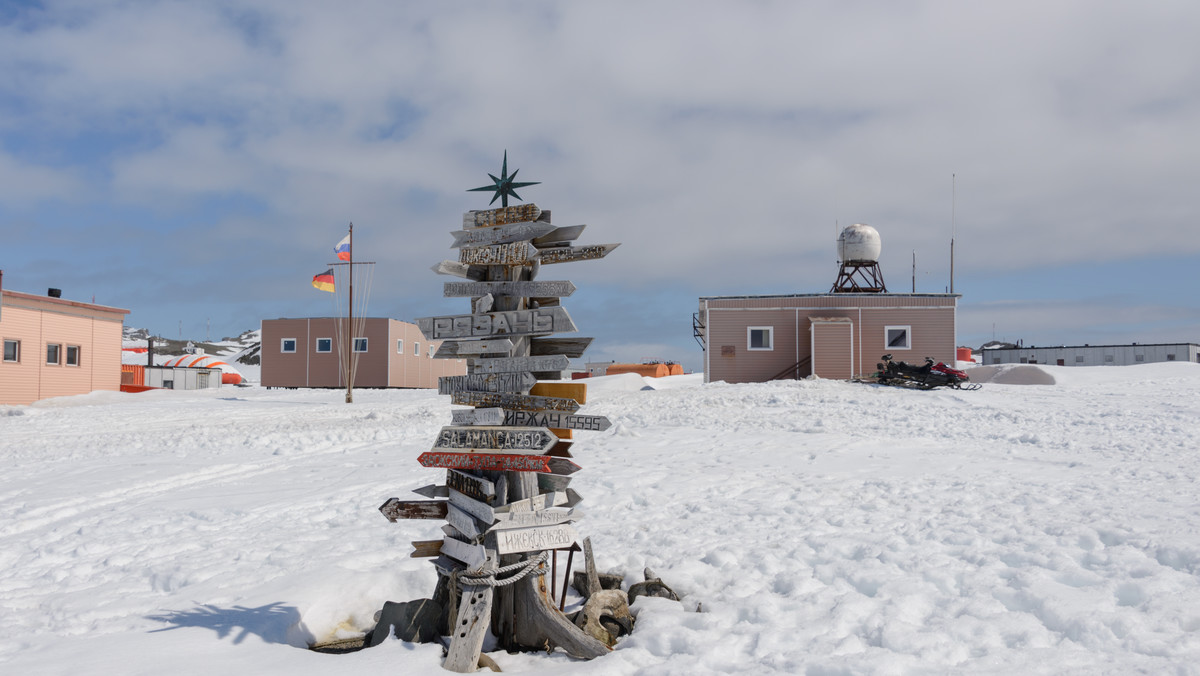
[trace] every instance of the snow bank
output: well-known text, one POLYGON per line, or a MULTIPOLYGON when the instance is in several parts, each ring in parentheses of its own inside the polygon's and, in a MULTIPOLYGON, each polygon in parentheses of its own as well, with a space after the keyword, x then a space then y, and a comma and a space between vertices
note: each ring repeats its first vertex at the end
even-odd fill
MULTIPOLYGON (((1200 369, 1188 364, 1083 369, 1036 367, 1056 384, 1031 388, 991 382, 980 391, 919 391, 825 380, 703 385, 695 375, 646 382, 638 376, 589 379, 588 413, 608 416, 615 425, 603 434, 577 434, 573 487, 585 498, 578 531, 593 538, 599 567, 637 580, 649 565, 682 595, 682 603, 639 599, 635 632, 599 661, 577 662, 562 654, 492 655, 506 672, 547 674, 1200 673, 1200 538, 1195 487, 1200 481, 1200 369)), ((410 558, 410 541, 440 537, 436 521, 387 522, 376 510, 384 501, 445 477, 415 463, 450 417, 449 399, 427 391, 357 391, 351 406, 335 391, 249 389, 86 395, 3 409, 0 419, 0 609, 0 672, 15 674, 204 674, 439 673, 441 648, 394 641, 350 656, 319 655, 299 648, 310 641, 362 632, 383 602, 429 596, 437 579, 429 562, 410 558)))

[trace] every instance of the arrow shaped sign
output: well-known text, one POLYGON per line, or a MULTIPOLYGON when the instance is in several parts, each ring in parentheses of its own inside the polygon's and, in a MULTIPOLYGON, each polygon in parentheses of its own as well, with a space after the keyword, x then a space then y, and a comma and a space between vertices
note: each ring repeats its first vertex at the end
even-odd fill
MULTIPOLYGON (((551 457, 541 455, 438 452, 429 451, 419 456, 418 461, 423 467, 480 471, 551 472, 551 457)), ((560 464, 553 465, 562 469, 552 470, 559 474, 568 474, 581 469, 569 461, 555 458, 553 460, 567 463, 575 469, 568 468, 560 464)))
POLYGON ((558 437, 545 428, 531 427, 510 427, 472 426, 462 427, 448 426, 442 428, 435 443, 434 451, 484 452, 499 451, 538 453, 549 449, 558 442, 558 437))
POLYGON ((483 246, 503 244, 525 240, 532 240, 560 229, 549 223, 524 221, 514 223, 455 231, 451 231, 454 241, 450 248, 458 248, 472 246, 483 246))

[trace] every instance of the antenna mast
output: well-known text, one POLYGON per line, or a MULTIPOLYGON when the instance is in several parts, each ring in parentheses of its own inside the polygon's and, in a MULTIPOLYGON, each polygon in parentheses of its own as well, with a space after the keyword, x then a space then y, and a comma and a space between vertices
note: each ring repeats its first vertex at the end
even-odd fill
POLYGON ((956 228, 955 220, 956 202, 956 175, 952 172, 952 237, 950 245, 950 278, 949 293, 954 294, 954 255, 956 228))

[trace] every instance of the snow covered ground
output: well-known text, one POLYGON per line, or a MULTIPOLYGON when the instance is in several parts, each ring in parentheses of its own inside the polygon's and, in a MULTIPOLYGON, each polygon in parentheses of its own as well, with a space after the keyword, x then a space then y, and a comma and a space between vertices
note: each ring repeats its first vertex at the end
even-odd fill
MULTIPOLYGON (((833 381, 703 385, 698 375, 651 381, 629 375, 590 380, 588 413, 607 415, 615 425, 605 433, 577 434, 575 487, 585 499, 578 531, 593 538, 599 567, 635 580, 650 565, 684 600, 640 599, 636 630, 605 657, 586 663, 563 655, 491 653, 506 672, 534 674, 810 674, 992 673, 997 674, 1200 673, 1200 364, 1154 364, 1134 367, 1001 369, 980 392, 914 391, 833 381)), ((409 558, 411 540, 440 538, 437 521, 387 522, 376 510, 388 497, 417 498, 410 490, 443 479, 415 462, 450 416, 449 399, 427 391, 358 391, 352 406, 338 392, 230 388, 197 392, 99 393, 0 409, 0 674, 326 674, 439 673, 441 648, 393 641, 359 653, 323 656, 303 649, 309 642, 365 629, 383 602, 429 596, 436 580, 429 561, 409 558)))

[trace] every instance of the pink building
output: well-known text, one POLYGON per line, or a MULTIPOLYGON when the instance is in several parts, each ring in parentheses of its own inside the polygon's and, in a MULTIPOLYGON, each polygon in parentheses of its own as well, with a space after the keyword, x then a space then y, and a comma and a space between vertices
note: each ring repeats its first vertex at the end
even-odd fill
POLYGON ((875 372, 880 356, 889 352, 898 361, 922 364, 926 356, 952 364, 955 358, 957 294, 839 293, 701 298, 696 320, 696 334, 705 348, 705 382, 759 382, 781 378, 801 378, 811 375, 833 379, 848 379, 875 372))
POLYGON ((121 358, 123 322, 128 310, 61 299, 56 296, 40 296, 0 289, 0 338, 3 344, 3 355, 0 361, 0 404, 23 405, 51 397, 82 394, 97 390, 119 390, 121 383, 121 358))
MULTIPOLYGON (((432 359, 442 341, 426 341, 416 325, 388 318, 366 318, 354 339, 353 354, 358 362, 353 386, 365 388, 436 388, 440 376, 466 375, 466 359, 432 359)), ((262 325, 260 381, 264 387, 345 387, 340 364, 346 348, 339 337, 342 320, 327 317, 317 318, 263 320, 262 325)))

